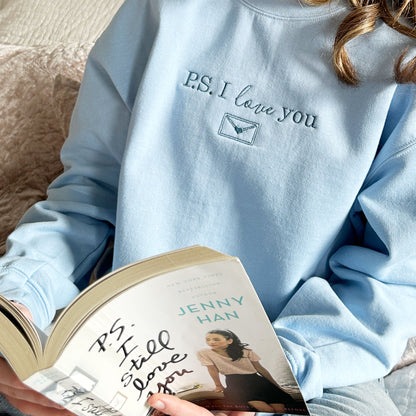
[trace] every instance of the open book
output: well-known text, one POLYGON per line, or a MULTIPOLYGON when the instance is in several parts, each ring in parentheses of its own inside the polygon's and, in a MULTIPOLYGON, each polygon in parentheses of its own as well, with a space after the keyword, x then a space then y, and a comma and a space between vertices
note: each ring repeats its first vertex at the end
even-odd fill
POLYGON ((236 380, 229 373, 250 372, 264 383, 267 378, 274 388, 261 388, 274 396, 262 399, 273 413, 309 415, 307 407, 278 340, 253 287, 239 259, 199 246, 193 246, 140 261, 113 272, 95 282, 81 293, 59 316, 49 336, 36 329, 12 303, 0 296, 0 351, 25 383, 78 415, 146 415, 154 412, 146 403, 147 398, 156 391, 173 394, 212 410, 257 411, 260 398, 247 398, 244 392, 246 376, 236 380), (230 335, 237 335, 242 344, 242 358, 230 358, 227 348, 230 343, 238 344, 230 335), (261 365, 262 372, 248 370, 242 363, 248 360, 261 365), (219 368, 216 382, 209 370, 219 368))

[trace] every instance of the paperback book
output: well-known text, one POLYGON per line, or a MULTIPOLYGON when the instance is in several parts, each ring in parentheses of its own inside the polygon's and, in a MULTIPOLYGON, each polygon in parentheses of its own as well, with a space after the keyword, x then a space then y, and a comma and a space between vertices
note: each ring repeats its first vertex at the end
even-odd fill
POLYGON ((239 259, 201 246, 193 246, 140 261, 119 269, 98 280, 83 291, 60 315, 48 337, 38 329, 7 299, 0 297, 0 351, 25 383, 78 415, 109 415, 118 416, 149 415, 155 411, 146 404, 147 397, 156 392, 172 394, 200 405, 210 410, 263 411, 278 414, 308 415, 308 409, 275 332, 239 259))

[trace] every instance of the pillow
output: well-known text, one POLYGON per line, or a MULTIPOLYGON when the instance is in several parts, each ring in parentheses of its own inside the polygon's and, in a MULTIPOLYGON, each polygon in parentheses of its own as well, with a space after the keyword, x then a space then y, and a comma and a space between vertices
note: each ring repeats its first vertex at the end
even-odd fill
POLYGON ((5 252, 5 241, 8 234, 12 231, 23 214, 33 203, 45 198, 47 186, 62 170, 59 155, 61 147, 67 134, 69 122, 87 56, 92 45, 88 45, 69 48, 61 46, 49 47, 26 47, 7 45, 0 45, 0 119, 0 241, 0 256, 5 252))
POLYGON ((67 137, 69 133, 69 130, 72 113, 76 102, 80 86, 80 81, 67 77, 59 73, 54 80, 53 101, 55 105, 55 111, 63 137, 67 137))

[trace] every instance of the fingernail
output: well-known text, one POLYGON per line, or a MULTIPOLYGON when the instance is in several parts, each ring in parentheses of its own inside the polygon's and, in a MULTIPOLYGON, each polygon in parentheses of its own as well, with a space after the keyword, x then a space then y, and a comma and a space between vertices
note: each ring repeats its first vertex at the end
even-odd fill
POLYGON ((166 407, 165 403, 159 400, 158 400, 152 405, 155 409, 160 410, 164 410, 166 407))

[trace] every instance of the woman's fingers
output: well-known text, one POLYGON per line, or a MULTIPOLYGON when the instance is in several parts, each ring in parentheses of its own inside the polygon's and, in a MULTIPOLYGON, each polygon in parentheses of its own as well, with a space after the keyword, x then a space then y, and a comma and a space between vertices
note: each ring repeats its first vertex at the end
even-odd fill
POLYGON ((212 416, 212 413, 207 410, 188 401, 182 400, 175 396, 158 393, 151 396, 148 400, 149 405, 162 412, 171 416, 212 416))
POLYGON ((0 393, 2 393, 11 405, 19 409, 22 413, 29 414, 33 416, 41 415, 45 416, 72 415, 72 413, 67 411, 63 407, 52 401, 40 393, 32 389, 23 383, 17 376, 6 360, 0 357, 0 393))
POLYGON ((46 397, 44 395, 29 388, 16 388, 6 385, 0 384, 0 392, 6 397, 10 399, 17 400, 22 400, 31 403, 35 403, 42 406, 51 407, 58 409, 64 409, 60 405, 52 401, 46 397))
POLYGON ((74 414, 63 408, 59 409, 55 407, 44 406, 40 404, 27 401, 17 398, 4 395, 10 404, 25 414, 33 416, 74 416, 74 414))
POLYGON ((15 306, 32 322, 33 322, 33 317, 30 311, 25 305, 12 301, 15 306))
MULTIPOLYGON (((148 398, 148 404, 158 410, 171 416, 214 416, 211 412, 206 409, 199 406, 188 401, 182 400, 175 396, 157 393, 148 398)), ((215 416, 252 416, 254 413, 246 412, 231 412, 217 413, 216 411, 215 416)))
POLYGON ((12 369, 6 360, 2 358, 0 358, 0 384, 3 385, 7 385, 17 389, 24 389, 28 388, 24 384, 17 376, 12 369))
POLYGON ((0 392, 7 397, 17 399, 24 399, 24 401, 36 403, 43 406, 60 408, 62 407, 53 402, 40 393, 30 388, 21 381, 17 376, 6 360, 0 358, 0 392))

